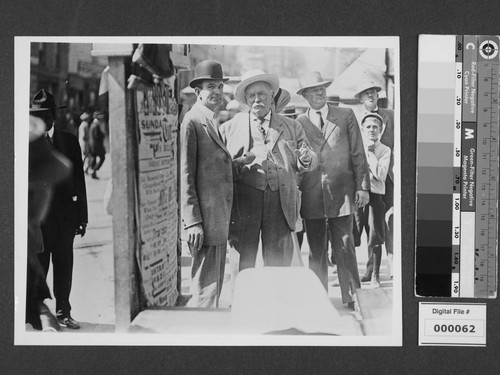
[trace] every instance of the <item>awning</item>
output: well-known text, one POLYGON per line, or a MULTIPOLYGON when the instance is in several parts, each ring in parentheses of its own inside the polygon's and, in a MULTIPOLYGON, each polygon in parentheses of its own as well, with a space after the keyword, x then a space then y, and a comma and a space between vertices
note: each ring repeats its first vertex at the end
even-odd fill
POLYGON ((373 81, 384 89, 379 94, 379 98, 386 98, 386 82, 385 78, 386 70, 386 49, 380 48, 369 48, 361 55, 342 73, 334 81, 332 85, 327 88, 327 96, 332 97, 339 97, 340 100, 355 100, 354 96, 357 92, 358 85, 365 81, 373 81))

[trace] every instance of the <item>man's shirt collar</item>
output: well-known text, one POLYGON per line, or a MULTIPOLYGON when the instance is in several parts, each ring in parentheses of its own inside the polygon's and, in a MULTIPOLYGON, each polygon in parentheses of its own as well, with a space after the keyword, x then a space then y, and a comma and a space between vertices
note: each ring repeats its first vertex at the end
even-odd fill
POLYGON ((197 105, 201 112, 205 115, 208 120, 213 121, 215 116, 215 113, 207 107, 204 105, 198 102, 196 105, 197 105))
POLYGON ((324 103, 326 104, 321 108, 318 110, 312 109, 314 108, 309 108, 309 114, 314 113, 316 116, 318 111, 321 112, 321 116, 325 119, 327 118, 329 108, 328 107, 328 103, 324 103))

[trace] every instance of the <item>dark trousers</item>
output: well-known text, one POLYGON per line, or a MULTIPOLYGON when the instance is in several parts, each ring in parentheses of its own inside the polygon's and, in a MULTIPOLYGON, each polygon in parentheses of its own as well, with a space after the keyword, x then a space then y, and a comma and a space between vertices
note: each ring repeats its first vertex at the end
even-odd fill
POLYGON ((368 258, 365 275, 372 274, 374 267, 374 256, 378 260, 376 273, 380 267, 381 251, 381 245, 384 244, 385 238, 385 227, 386 229, 385 216, 386 208, 384 201, 384 196, 382 195, 370 192, 370 201, 366 206, 358 210, 355 214, 355 226, 358 238, 357 245, 359 246, 361 236, 364 230, 366 232, 368 240, 368 258))
POLYGON ((205 307, 203 308, 217 307, 217 302, 221 292, 224 279, 226 256, 226 245, 220 246, 204 246, 192 257, 191 277, 192 277, 191 291, 192 297, 188 304, 191 307, 205 307))
POLYGON ((320 219, 305 219, 306 233, 310 249, 309 266, 318 276, 326 289, 328 282, 328 267, 327 263, 328 245, 328 231, 330 232, 333 249, 337 265, 338 275, 342 296, 343 303, 352 302, 357 289, 361 287, 352 233, 353 222, 352 215, 349 215, 336 218, 320 219))
POLYGON ((229 242, 240 255, 239 270, 255 267, 260 238, 262 242, 262 253, 265 266, 290 266, 293 255, 293 242, 290 229, 284 216, 281 206, 279 191, 272 191, 268 188, 264 191, 256 189, 244 184, 236 183, 235 188, 235 201, 233 205, 233 212, 230 229, 230 237, 229 242))
POLYGON ((53 290, 56 301, 56 312, 62 312, 62 314, 69 314, 71 310, 69 299, 72 283, 73 259, 73 244, 75 233, 75 228, 70 225, 64 225, 60 223, 52 221, 42 226, 42 230, 44 245, 44 252, 38 255, 43 271, 47 275, 51 259, 53 268, 53 290))
POLYGON ((105 154, 91 154, 89 158, 89 168, 93 171, 98 171, 101 167, 105 160, 105 154))
POLYGON ((28 223, 28 243, 27 266, 27 280, 26 303, 26 322, 31 324, 36 329, 42 329, 40 318, 40 304, 42 304, 44 300, 51 297, 50 292, 45 279, 45 275, 38 259, 37 249, 30 245, 31 234, 32 230, 30 225, 28 223))

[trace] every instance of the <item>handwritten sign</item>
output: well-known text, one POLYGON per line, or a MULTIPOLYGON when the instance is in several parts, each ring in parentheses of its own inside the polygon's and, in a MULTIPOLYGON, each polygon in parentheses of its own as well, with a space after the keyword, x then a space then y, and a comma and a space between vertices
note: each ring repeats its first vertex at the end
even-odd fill
POLYGON ((143 292, 149 306, 173 306, 178 298, 177 281, 177 251, 178 221, 177 188, 177 104, 174 99, 169 97, 168 85, 160 84, 153 87, 144 87, 136 90, 136 115, 138 130, 138 191, 140 235, 141 245, 136 254, 140 270, 143 292))

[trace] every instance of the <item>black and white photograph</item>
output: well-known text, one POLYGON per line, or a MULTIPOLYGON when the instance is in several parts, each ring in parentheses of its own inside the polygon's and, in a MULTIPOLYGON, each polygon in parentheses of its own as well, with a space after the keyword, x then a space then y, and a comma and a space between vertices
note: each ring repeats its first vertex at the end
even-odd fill
POLYGON ((15 37, 15 345, 156 345, 249 346, 253 345, 322 346, 402 346, 400 98, 399 37, 211 37, 15 37))

